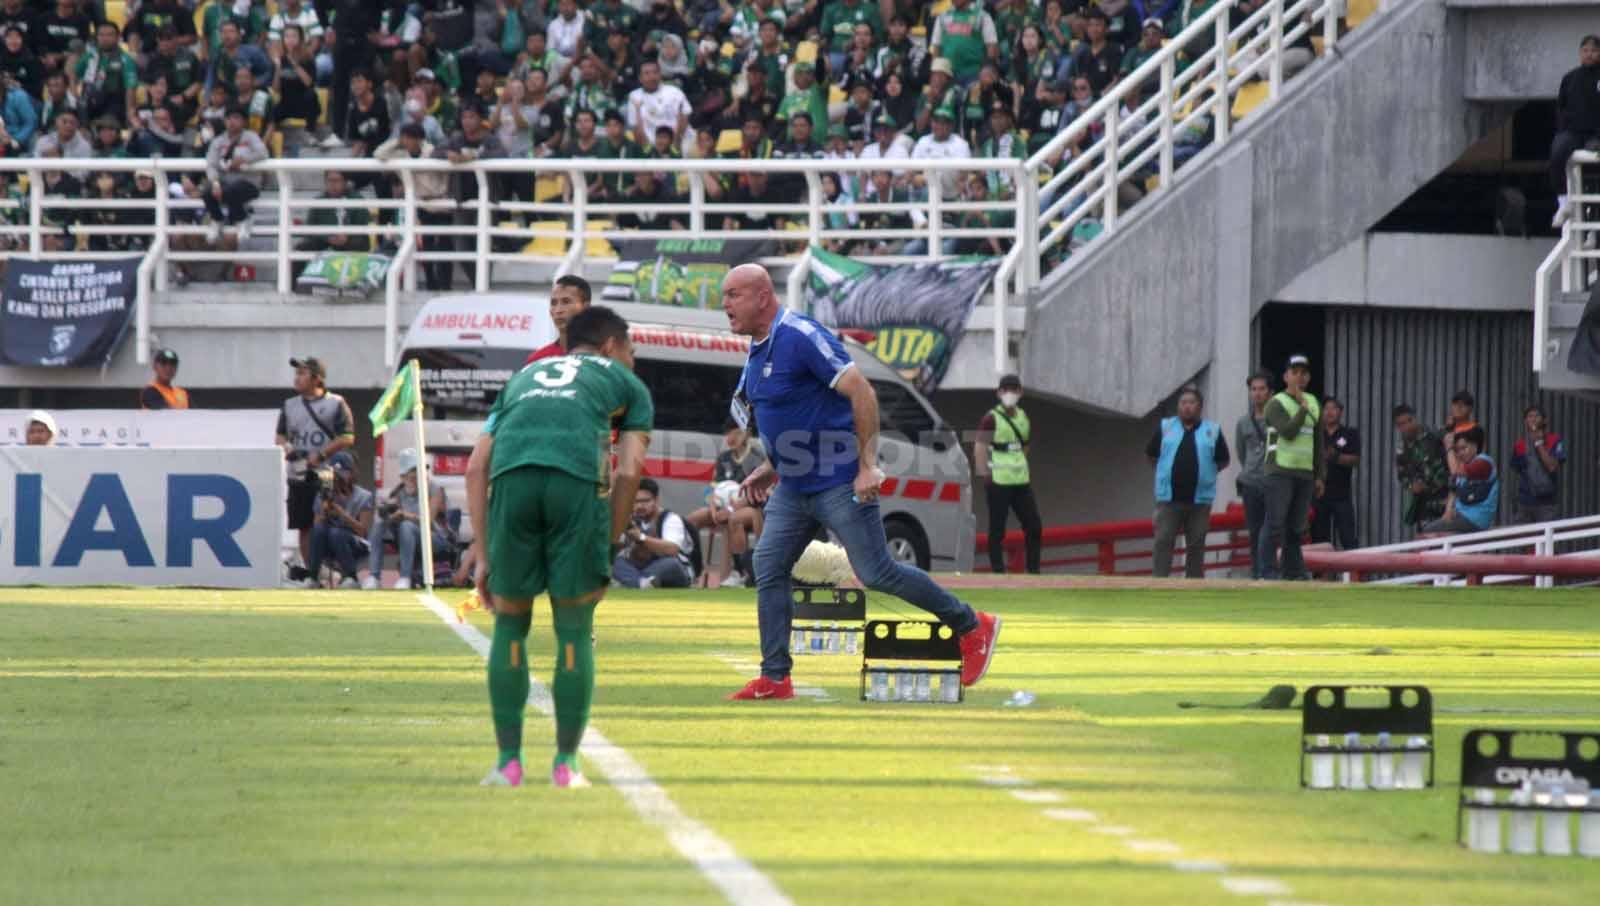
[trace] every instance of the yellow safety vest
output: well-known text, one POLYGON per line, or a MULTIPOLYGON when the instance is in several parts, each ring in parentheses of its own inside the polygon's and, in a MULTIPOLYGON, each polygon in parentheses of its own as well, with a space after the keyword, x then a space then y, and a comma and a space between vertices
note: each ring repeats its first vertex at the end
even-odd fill
MULTIPOLYGON (((1268 425, 1266 453, 1267 458, 1280 469, 1315 472, 1315 431, 1320 430, 1320 405, 1314 396, 1306 392, 1303 397, 1310 416, 1305 427, 1292 439, 1281 438, 1277 432, 1268 425)), ((1291 419, 1297 417, 1301 408, 1288 393, 1284 392, 1276 395, 1277 400, 1291 419)))
POLYGON ((1017 486, 1029 484, 1029 469, 1024 447, 1031 435, 1031 428, 1025 412, 1019 407, 1014 415, 1006 415, 1004 407, 998 405, 992 412, 995 425, 990 447, 990 460, 991 480, 994 484, 1004 486, 1017 486))

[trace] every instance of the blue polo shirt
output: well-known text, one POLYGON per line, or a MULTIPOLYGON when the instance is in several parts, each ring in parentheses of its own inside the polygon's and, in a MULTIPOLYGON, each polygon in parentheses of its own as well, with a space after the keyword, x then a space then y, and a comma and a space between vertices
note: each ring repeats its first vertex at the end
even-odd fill
POLYGON ((752 344, 736 393, 735 408, 742 397, 753 409, 755 426, 783 482, 794 490, 810 494, 853 483, 858 471, 858 447, 850 401, 834 389, 844 372, 855 365, 838 337, 815 321, 784 308, 775 319, 766 339, 752 344))

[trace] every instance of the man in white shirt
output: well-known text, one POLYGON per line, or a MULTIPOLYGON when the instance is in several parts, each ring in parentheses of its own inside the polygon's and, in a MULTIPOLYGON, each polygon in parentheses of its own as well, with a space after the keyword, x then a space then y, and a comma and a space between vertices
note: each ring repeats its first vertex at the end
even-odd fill
POLYGON ((313 56, 320 51, 325 32, 323 26, 316 13, 305 0, 284 0, 276 14, 272 16, 268 28, 268 44, 281 43, 284 29, 291 25, 298 25, 301 29, 306 44, 313 56))
MULTIPOLYGON (((914 160, 968 159, 972 156, 969 144, 954 131, 955 113, 951 108, 942 105, 933 114, 931 132, 917 140, 910 157, 914 160)), ((943 200, 954 201, 960 193, 961 175, 958 170, 946 170, 938 174, 943 200)), ((918 173, 914 178, 922 185, 925 181, 924 174, 918 173)))
MULTIPOLYGON (((904 134, 897 131, 897 124, 892 117, 885 113, 879 115, 873 125, 873 133, 874 141, 867 144, 859 154, 859 158, 865 160, 886 160, 905 159, 910 156, 911 142, 904 134)), ((876 196, 876 189, 872 180, 866 178, 863 193, 863 200, 873 200, 876 196)), ((903 171, 895 171, 894 179, 899 182, 903 177, 903 171)))
POLYGON ((586 22, 586 15, 578 9, 576 0, 558 0, 558 15, 547 23, 546 30, 547 43, 550 48, 567 60, 569 64, 577 58, 585 32, 586 22))
POLYGON ((678 142, 684 141, 691 107, 684 94, 677 86, 662 84, 659 64, 654 60, 646 60, 639 68, 640 87, 629 93, 626 116, 628 125, 633 131, 635 140, 643 147, 652 146, 657 129, 664 126, 673 130, 674 140, 678 142))

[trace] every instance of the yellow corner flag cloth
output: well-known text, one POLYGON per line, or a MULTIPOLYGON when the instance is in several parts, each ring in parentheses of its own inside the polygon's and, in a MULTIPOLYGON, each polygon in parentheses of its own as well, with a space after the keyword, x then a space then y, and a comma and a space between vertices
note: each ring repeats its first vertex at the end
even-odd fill
POLYGON ((413 359, 396 376, 369 414, 374 437, 380 436, 395 425, 409 418, 420 405, 418 387, 420 371, 417 361, 413 359))

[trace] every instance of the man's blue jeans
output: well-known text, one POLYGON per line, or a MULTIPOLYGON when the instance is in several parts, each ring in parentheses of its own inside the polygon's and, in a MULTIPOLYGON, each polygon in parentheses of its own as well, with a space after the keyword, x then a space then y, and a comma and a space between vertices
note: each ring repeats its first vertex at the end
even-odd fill
MULTIPOLYGON (((393 521, 374 519, 368 538, 370 547, 369 568, 373 577, 382 576, 385 530, 392 527, 396 544, 400 577, 409 578, 414 575, 421 548, 421 531, 418 523, 397 518, 393 521)), ((433 548, 436 555, 442 553, 439 534, 433 534, 433 548)))
POLYGON ((313 577, 317 575, 323 562, 328 559, 333 559, 343 577, 354 579, 357 575, 357 565, 360 546, 358 537, 349 529, 319 521, 314 526, 312 531, 308 569, 313 577))
POLYGON ((789 676, 792 666, 789 644, 792 629, 793 607, 791 570, 821 525, 832 531, 846 550, 855 574, 868 588, 896 596, 936 616, 959 635, 976 627, 978 619, 971 608, 937 585, 924 571, 893 560, 887 545, 878 503, 855 503, 850 483, 809 494, 793 491, 790 484, 779 481, 765 509, 765 523, 754 556, 762 657, 761 674, 775 681, 789 676))
POLYGON ((660 588, 687 588, 692 582, 692 576, 689 569, 677 557, 669 556, 657 557, 641 568, 623 553, 614 558, 611 577, 624 587, 639 588, 641 579, 648 577, 654 580, 654 586, 660 588))

